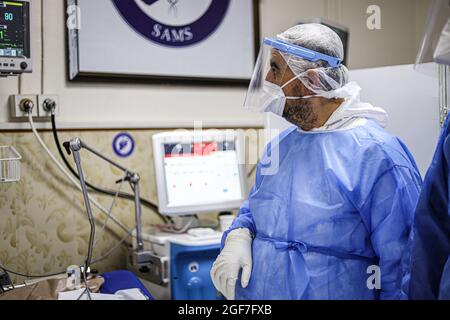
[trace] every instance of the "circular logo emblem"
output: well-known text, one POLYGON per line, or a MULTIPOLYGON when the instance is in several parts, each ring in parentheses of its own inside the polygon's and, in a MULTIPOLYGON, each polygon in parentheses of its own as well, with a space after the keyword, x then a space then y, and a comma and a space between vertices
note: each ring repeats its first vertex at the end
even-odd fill
POLYGON ((159 44, 172 47, 183 47, 192 45, 200 42, 206 39, 219 27, 227 13, 230 4, 230 0, 198 0, 194 1, 190 0, 112 0, 115 6, 125 21, 137 32, 147 39, 159 44))
POLYGON ((191 273, 195 273, 198 272, 200 267, 198 263, 197 262, 193 262, 189 264, 188 268, 191 273))
POLYGON ((113 142, 113 149, 117 156, 122 157, 128 157, 133 153, 135 146, 135 142, 131 135, 130 135, 126 133, 119 133, 115 138, 113 142))

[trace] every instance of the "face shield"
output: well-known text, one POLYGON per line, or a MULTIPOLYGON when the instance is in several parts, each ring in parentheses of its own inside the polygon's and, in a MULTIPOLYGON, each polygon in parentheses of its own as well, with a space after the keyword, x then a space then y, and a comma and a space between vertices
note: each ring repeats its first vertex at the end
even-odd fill
POLYGON ((436 75, 436 65, 431 62, 447 65, 450 65, 450 4, 448 0, 433 0, 428 16, 428 22, 416 62, 415 69, 421 72, 432 75, 436 75))
POLYGON ((345 97, 349 94, 340 91, 345 91, 341 83, 337 82, 328 75, 328 69, 343 68, 342 60, 306 48, 275 39, 266 38, 263 43, 249 87, 245 103, 245 108, 251 110, 262 112, 272 112, 281 116, 287 99, 305 99, 317 96, 328 98, 345 97), (298 79, 313 94, 304 96, 286 96, 283 89, 298 79), (320 68, 297 68, 304 62, 318 62, 319 60, 325 62, 328 67, 320 68))

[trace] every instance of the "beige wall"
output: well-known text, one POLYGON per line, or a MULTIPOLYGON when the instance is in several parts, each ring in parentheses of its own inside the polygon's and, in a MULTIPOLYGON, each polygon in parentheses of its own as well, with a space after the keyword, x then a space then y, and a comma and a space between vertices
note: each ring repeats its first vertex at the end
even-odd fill
MULTIPOLYGON (((44 0, 44 58, 44 69, 42 74, 41 51, 41 0, 33 0, 33 46, 34 74, 22 76, 22 93, 36 94, 41 92, 59 95, 61 111, 59 122, 60 126, 70 128, 131 127, 135 128, 188 127, 192 126, 194 121, 202 121, 205 126, 214 127, 251 127, 263 125, 262 117, 243 110, 242 105, 247 90, 243 87, 220 87, 136 84, 131 81, 120 84, 92 83, 75 83, 66 81, 65 31, 64 0, 44 0)), ((347 26, 351 29, 349 56, 349 68, 360 68, 411 63, 415 60, 419 36, 422 32, 428 0, 260 0, 261 24, 261 36, 272 36, 295 24, 300 20, 315 17, 322 17, 330 19, 347 26), (366 26, 366 10, 369 4, 378 4, 382 10, 382 30, 369 31, 366 26)), ((0 129, 17 128, 27 128, 27 126, 8 123, 8 96, 19 92, 18 78, 0 79, 0 129)))
MULTIPOLYGON (((44 42, 41 38, 41 0, 33 0, 33 45, 34 73, 17 78, 0 79, 0 145, 15 145, 23 156, 22 167, 22 180, 16 184, 0 185, 0 263, 19 271, 36 273, 60 271, 72 263, 81 263, 85 257, 88 232, 88 227, 80 195, 67 185, 43 152, 29 132, 7 132, 6 129, 28 129, 27 124, 8 124, 8 96, 21 92, 35 94, 42 92, 59 95, 61 111, 58 121, 59 126, 72 129, 63 133, 63 140, 79 135, 97 148, 111 155, 111 139, 121 129, 141 128, 132 132, 139 144, 135 155, 124 163, 139 172, 143 178, 143 196, 156 201, 156 189, 153 170, 150 136, 162 128, 192 127, 194 121, 203 121, 206 127, 257 127, 263 124, 263 118, 243 111, 241 106, 247 89, 243 87, 220 87, 136 84, 73 83, 67 81, 66 70, 64 15, 63 0, 44 0, 44 42), (117 128, 111 131, 78 131, 83 128, 117 128), (43 43, 44 57, 40 56, 43 43)), ((350 68, 362 68, 385 65, 413 63, 429 0, 261 0, 261 36, 272 36, 295 24, 299 20, 317 16, 334 20, 351 28, 350 68), (369 4, 379 4, 382 9, 382 31, 369 31, 366 27, 366 9, 369 4)), ((98 184, 108 186, 118 173, 108 167, 94 161, 87 169, 89 177, 98 184)), ((117 206, 119 219, 129 226, 133 224, 132 205, 120 200, 117 206)), ((124 247, 110 259, 99 265, 100 270, 106 270, 124 267, 124 247)), ((117 239, 109 233, 105 233, 96 255, 104 253, 116 243, 117 239)), ((158 221, 150 211, 144 210, 145 225, 158 221)), ((54 144, 49 133, 45 133, 44 138, 55 152, 54 144)), ((106 206, 110 199, 101 198, 106 206)), ((40 128, 49 128, 47 123, 40 128)))
POLYGON ((386 0, 382 1, 360 0, 355 0, 351 1, 343 1, 342 22, 346 23, 351 29, 349 58, 350 60, 349 68, 362 68, 391 65, 409 64, 413 62, 416 54, 416 47, 415 43, 416 39, 415 13, 414 2, 409 0, 386 0), (369 30, 366 28, 367 14, 366 14, 367 7, 372 4, 380 5, 382 18, 381 30, 369 30))
POLYGON ((430 0, 321 0, 311 1, 285 0, 279 1, 261 0, 261 17, 262 23, 261 30, 263 36, 271 36, 284 30, 288 27, 294 25, 300 20, 315 17, 320 17, 334 21, 349 28, 351 33, 349 48, 349 69, 358 69, 391 65, 410 64, 414 62, 417 51, 417 44, 421 37, 430 0), (377 5, 381 7, 382 21, 382 30, 370 30, 366 27, 367 15, 366 11, 369 5, 377 5))

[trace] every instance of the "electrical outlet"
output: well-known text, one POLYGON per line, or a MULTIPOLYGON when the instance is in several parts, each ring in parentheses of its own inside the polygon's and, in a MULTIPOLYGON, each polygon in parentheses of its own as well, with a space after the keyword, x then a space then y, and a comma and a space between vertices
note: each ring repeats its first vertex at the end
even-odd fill
POLYGON ((59 116, 60 112, 59 97, 56 95, 39 95, 38 98, 38 113, 39 121, 50 121, 52 103, 55 108, 55 116, 59 116))
POLYGON ((11 121, 16 122, 24 122, 28 121, 28 112, 24 108, 29 102, 33 107, 32 111, 33 119, 38 119, 38 105, 37 100, 38 100, 36 95, 11 95, 10 98, 10 117, 11 121))

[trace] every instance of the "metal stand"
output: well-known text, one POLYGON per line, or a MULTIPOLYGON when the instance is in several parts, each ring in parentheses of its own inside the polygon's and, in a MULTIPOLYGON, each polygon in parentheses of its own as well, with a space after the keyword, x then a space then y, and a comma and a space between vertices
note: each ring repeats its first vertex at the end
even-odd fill
POLYGON ((450 101, 449 91, 450 87, 450 67, 445 65, 438 65, 439 79, 439 95, 440 121, 441 127, 444 126, 450 107, 449 103, 450 101))
POLYGON ((137 242, 136 255, 140 255, 143 254, 144 245, 142 239, 141 213, 140 192, 139 184, 140 176, 136 173, 134 173, 102 155, 98 152, 91 148, 78 138, 75 138, 69 142, 65 142, 63 145, 70 156, 73 151, 73 156, 80 179, 80 184, 82 189, 83 195, 91 230, 90 231, 89 246, 83 272, 85 281, 86 288, 80 297, 81 298, 86 292, 90 300, 91 298, 90 291, 87 282, 87 270, 91 264, 95 237, 95 222, 90 203, 89 195, 85 180, 81 163, 81 158, 80 153, 81 149, 85 149, 119 169, 125 173, 125 177, 115 182, 128 181, 134 193, 135 203, 136 235, 137 242))

